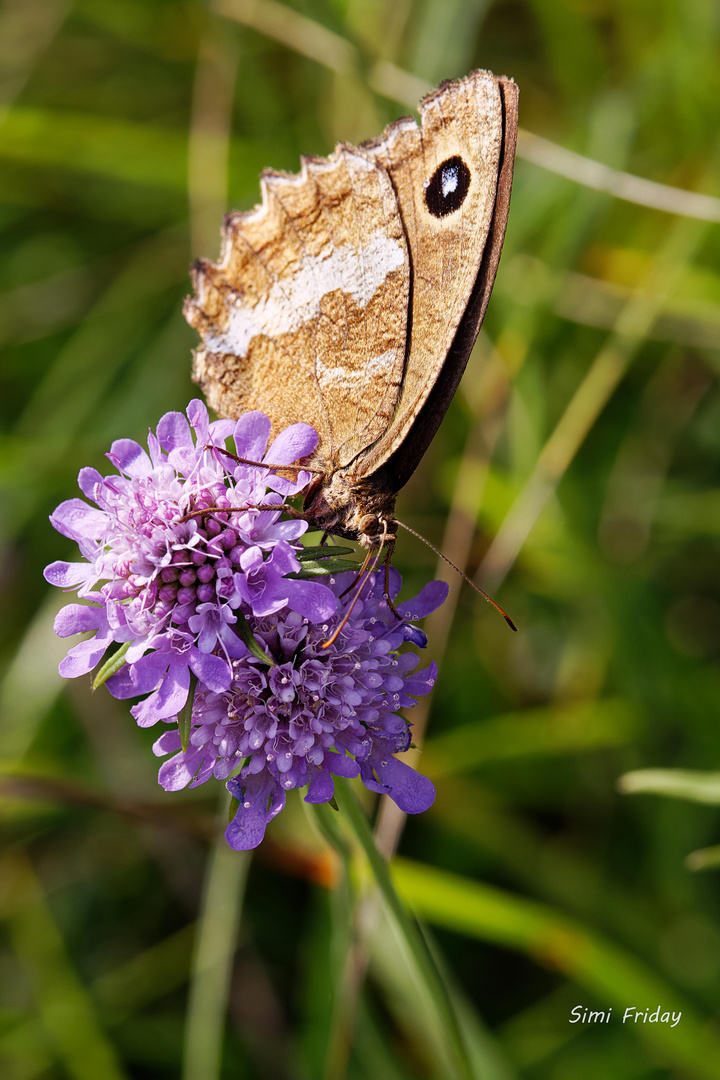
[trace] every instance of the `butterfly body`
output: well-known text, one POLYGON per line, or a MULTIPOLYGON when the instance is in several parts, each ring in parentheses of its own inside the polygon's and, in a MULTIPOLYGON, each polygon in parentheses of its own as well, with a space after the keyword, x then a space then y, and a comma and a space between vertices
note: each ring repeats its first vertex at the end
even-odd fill
POLYGON ((357 148, 340 144, 329 158, 304 158, 298 176, 267 172, 261 176, 262 204, 251 211, 225 217, 221 262, 198 261, 192 273, 196 296, 186 301, 185 316, 204 338, 195 356, 194 377, 219 415, 235 417, 252 408, 269 414, 275 431, 299 421, 311 424, 319 434, 318 448, 309 463, 318 473, 306 492, 302 516, 317 527, 373 548, 395 537, 394 496, 412 474, 439 425, 462 375, 486 308, 500 255, 508 209, 517 122, 517 87, 510 81, 480 70, 459 81, 442 84, 420 104, 422 126, 407 118, 395 122, 378 138, 357 148))

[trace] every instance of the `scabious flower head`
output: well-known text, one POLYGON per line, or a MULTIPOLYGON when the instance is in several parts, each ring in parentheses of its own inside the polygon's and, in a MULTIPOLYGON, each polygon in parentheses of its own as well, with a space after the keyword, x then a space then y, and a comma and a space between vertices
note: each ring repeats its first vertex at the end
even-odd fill
MULTIPOLYGON (((95 506, 76 498, 60 505, 50 519, 56 529, 79 543, 82 563, 53 562, 44 572, 48 582, 77 592, 84 604, 68 604, 58 615, 54 626, 60 637, 91 630, 92 637, 72 647, 60 666, 61 675, 75 677, 91 671, 114 643, 120 646, 103 668, 103 680, 117 698, 143 697, 131 710, 141 727, 161 721, 176 725, 155 743, 156 755, 175 754, 161 766, 159 780, 168 791, 199 784, 213 776, 225 781, 240 805, 225 835, 235 849, 257 846, 268 822, 284 805, 287 790, 308 786, 307 802, 329 801, 333 794, 333 775, 358 776, 372 791, 387 792, 410 814, 426 809, 435 797, 431 783, 391 755, 409 747, 409 725, 396 710, 410 706, 435 682, 435 666, 413 675, 419 657, 397 651, 406 641, 423 647, 425 635, 411 623, 442 603, 447 587, 435 581, 402 608, 402 621, 391 612, 379 577, 372 577, 333 643, 325 647, 351 603, 342 595, 354 577, 343 573, 313 581, 298 578, 304 520, 282 520, 284 498, 297 494, 311 479, 306 471, 289 480, 270 469, 237 462, 223 450, 231 436, 239 458, 287 466, 310 455, 318 442, 314 429, 301 423, 285 429, 268 449, 270 420, 260 412, 247 413, 238 421, 210 421, 203 403, 192 401, 186 414, 166 413, 148 440, 148 453, 132 440, 115 441, 108 456, 119 472, 105 478, 92 468, 80 471, 79 488, 95 506), (177 717, 191 708, 189 741, 183 751, 177 717)), ((391 596, 400 589, 399 574, 391 572, 391 596)))
MULTIPOLYGON (((200 785, 212 776, 225 779, 236 773, 226 786, 240 804, 225 836, 236 849, 254 848, 262 839, 267 823, 284 807, 287 790, 308 786, 306 802, 326 802, 333 798, 333 776, 360 777, 369 790, 389 794, 406 813, 418 813, 430 807, 435 795, 432 783, 393 755, 410 747, 410 726, 398 711, 415 705, 415 698, 430 691, 437 676, 436 664, 416 672, 419 658, 414 652, 397 652, 406 641, 417 642, 418 629, 409 623, 433 611, 446 598, 447 585, 431 581, 414 599, 400 606, 400 623, 385 599, 382 575, 373 575, 334 641, 327 647, 353 600, 341 595, 355 579, 350 572, 326 579, 339 602, 336 613, 320 625, 288 609, 251 622, 255 637, 274 662, 271 667, 250 655, 233 661, 233 680, 227 691, 196 693, 189 748, 183 753, 177 728, 162 735, 153 748, 158 756, 175 752, 160 768, 159 782, 168 790, 200 785)), ((394 597, 400 588, 400 575, 392 569, 390 591, 394 597)))

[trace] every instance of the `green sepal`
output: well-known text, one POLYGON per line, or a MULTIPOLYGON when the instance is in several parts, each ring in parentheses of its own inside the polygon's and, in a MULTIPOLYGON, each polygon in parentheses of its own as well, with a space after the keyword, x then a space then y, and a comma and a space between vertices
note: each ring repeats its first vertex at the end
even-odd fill
POLYGON ((295 551, 296 558, 301 562, 305 562, 309 560, 323 559, 327 559, 354 553, 354 549, 348 547, 325 545, 313 545, 295 551))
POLYGON ((235 797, 231 796, 229 807, 228 818, 228 824, 233 820, 235 816, 240 805, 240 801, 235 797))
POLYGON ((190 683, 188 695, 186 702, 178 715, 178 729, 181 741, 181 748, 183 753, 187 752, 189 745, 192 726, 192 714, 195 692, 198 681, 198 677, 190 670, 190 683))
POLYGON ((337 558, 338 559, 327 560, 323 563, 309 560, 303 563, 302 569, 299 572, 287 574, 286 577, 296 579, 303 579, 336 574, 344 572, 349 570, 356 571, 359 566, 358 562, 337 558))
POLYGON ((105 662, 99 670, 93 680, 92 685, 93 691, 100 687, 109 678, 122 668, 126 664, 125 656, 132 642, 130 641, 121 645, 105 662))
POLYGON ((334 810, 339 812, 339 807, 336 800, 334 794, 329 801, 328 799, 328 805, 334 810))
POLYGON ((267 653, 262 648, 254 636, 246 619, 240 611, 236 611, 237 622, 235 623, 237 632, 242 641, 251 653, 258 659, 270 666, 276 666, 275 660, 267 653))

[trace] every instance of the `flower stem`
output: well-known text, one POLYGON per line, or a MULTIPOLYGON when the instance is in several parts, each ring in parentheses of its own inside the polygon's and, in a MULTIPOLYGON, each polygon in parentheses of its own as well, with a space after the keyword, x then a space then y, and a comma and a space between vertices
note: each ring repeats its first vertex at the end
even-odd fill
POLYGON ((347 1073, 347 1067, 353 1041, 359 993, 367 961, 367 950, 357 937, 356 929, 357 899, 352 888, 351 877, 352 849, 337 820, 339 815, 326 804, 304 804, 320 833, 340 857, 342 872, 332 895, 332 903, 334 930, 330 957, 329 980, 330 998, 328 1035, 322 1080, 343 1080, 347 1073))
POLYGON ((435 1009, 439 1023, 446 1033, 452 1055, 455 1060, 458 1078, 472 1078, 474 1074, 456 1014, 445 984, 416 921, 407 911, 394 888, 387 863, 377 848, 369 823, 348 781, 336 777, 335 792, 338 804, 367 858, 379 892, 383 899, 390 917, 406 948, 409 959, 416 971, 418 982, 423 985, 435 1009))
POLYGON ((223 1039, 234 953, 250 856, 248 852, 236 852, 229 848, 223 834, 227 820, 229 796, 223 791, 220 813, 222 827, 214 846, 209 855, 192 969, 185 1031, 182 1080, 218 1080, 221 1074, 223 1039))

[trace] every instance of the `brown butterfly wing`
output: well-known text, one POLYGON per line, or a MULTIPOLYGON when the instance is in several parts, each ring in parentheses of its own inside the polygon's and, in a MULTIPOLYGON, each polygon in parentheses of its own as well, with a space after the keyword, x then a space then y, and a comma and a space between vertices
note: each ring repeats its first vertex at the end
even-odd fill
POLYGON ((385 432, 395 409, 404 364, 409 296, 409 262, 405 233, 392 186, 384 168, 353 147, 339 146, 329 159, 303 159, 302 172, 296 176, 265 172, 261 179, 263 204, 251 212, 230 214, 225 220, 223 253, 218 265, 201 260, 192 271, 196 297, 186 300, 185 317, 204 337, 195 357, 194 377, 219 415, 234 418, 253 408, 271 416, 274 433, 293 422, 311 423, 320 437, 316 461, 327 474, 347 464, 385 432))
POLYGON ((460 380, 481 324, 494 280, 505 231, 517 128, 517 88, 513 82, 479 70, 461 80, 442 84, 421 103, 422 128, 407 119, 390 126, 381 138, 364 148, 389 171, 408 238, 412 269, 412 305, 407 356, 401 390, 392 421, 382 438, 355 465, 357 477, 376 479, 385 490, 398 491, 411 475, 435 433, 460 380))
MULTIPOLYGON (((493 214, 480 265, 468 302, 438 375, 401 442, 393 440, 393 427, 383 445, 392 447, 386 459, 382 461, 373 479, 384 489, 397 492, 404 486, 416 468, 437 431, 457 389, 481 326, 492 290, 503 246, 510 201, 518 123, 518 88, 512 80, 500 77, 497 81, 502 103, 502 141, 497 186, 493 214)), ((402 416, 402 403, 397 412, 402 416)), ((369 471, 369 461, 365 467, 369 471)))

